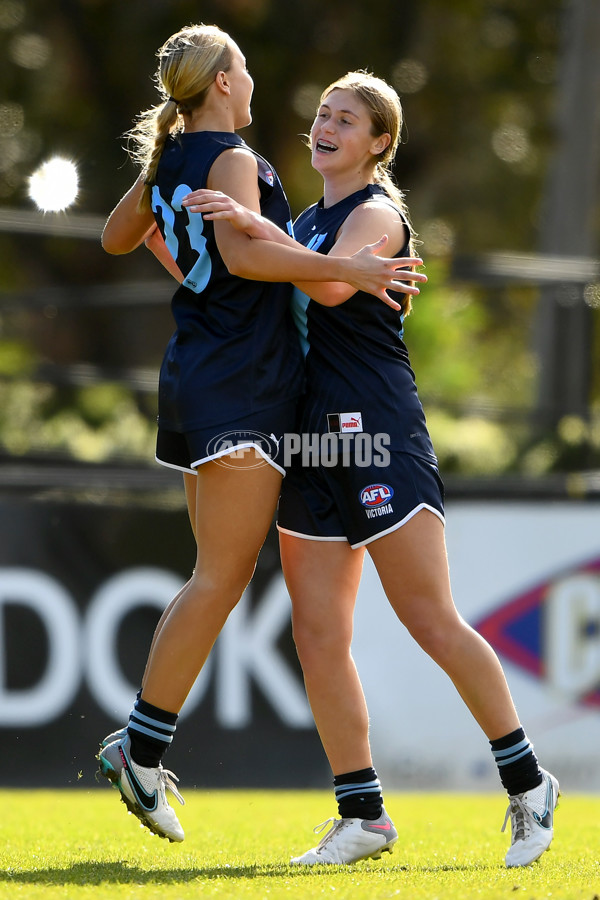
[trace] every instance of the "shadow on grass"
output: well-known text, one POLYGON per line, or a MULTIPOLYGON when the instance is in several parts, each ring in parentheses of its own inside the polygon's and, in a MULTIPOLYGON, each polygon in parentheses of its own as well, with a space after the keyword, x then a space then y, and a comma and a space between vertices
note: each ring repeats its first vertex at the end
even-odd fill
MULTIPOLYGON (((145 884, 163 884, 187 883, 199 879, 209 880, 214 879, 247 879, 277 877, 302 877, 326 869, 330 874, 357 871, 355 865, 333 870, 328 867, 292 867, 286 864, 267 865, 188 867, 152 870, 117 862, 109 863, 79 862, 65 868, 44 868, 24 870, 0 870, 0 883, 56 885, 145 884)), ((412 867, 408 865, 386 866, 385 874, 398 874, 418 871, 423 874, 441 872, 472 872, 487 868, 480 865, 445 865, 412 867)))

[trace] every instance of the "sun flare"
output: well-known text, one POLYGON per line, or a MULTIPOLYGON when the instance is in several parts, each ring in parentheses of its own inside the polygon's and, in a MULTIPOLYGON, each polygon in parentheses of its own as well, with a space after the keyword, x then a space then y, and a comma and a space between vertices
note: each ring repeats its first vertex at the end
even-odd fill
POLYGON ((29 196, 40 210, 44 212, 56 212, 64 210, 73 204, 77 197, 79 189, 77 167, 72 161, 58 156, 49 159, 40 166, 29 178, 29 196))

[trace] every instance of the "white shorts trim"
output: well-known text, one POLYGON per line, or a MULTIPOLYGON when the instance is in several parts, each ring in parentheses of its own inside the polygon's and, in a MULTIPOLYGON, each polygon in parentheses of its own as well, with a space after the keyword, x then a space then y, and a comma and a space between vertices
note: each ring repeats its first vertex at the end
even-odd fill
POLYGON ((235 451, 229 448, 212 455, 205 457, 193 462, 192 466, 194 470, 199 466, 207 462, 215 460, 221 457, 231 455, 238 451, 253 448, 261 457, 281 474, 285 477, 286 473, 284 468, 279 465, 257 444, 253 442, 249 442, 244 444, 236 445, 235 451))
MULTIPOLYGON (((445 526, 445 518, 440 511, 426 503, 422 503, 409 512, 402 520, 370 537, 358 543, 350 544, 351 549, 357 549, 366 545, 400 528, 419 512, 425 508, 435 514, 445 526)), ((348 541, 347 536, 322 536, 310 535, 290 530, 277 525, 278 531, 301 539, 324 542, 339 541, 348 541)))
POLYGON ((184 473, 193 474, 198 474, 192 469, 188 468, 169 463, 162 460, 157 456, 155 454, 155 461, 161 465, 165 467, 173 469, 184 473))
POLYGON ((323 542, 348 542, 347 536, 322 536, 310 535, 290 530, 282 527, 277 524, 277 530, 282 533, 302 539, 323 542))
POLYGON ((409 512, 401 521, 359 543, 351 544, 352 549, 363 547, 376 540, 384 536, 397 530, 404 525, 420 511, 426 509, 435 514, 445 526, 445 518, 440 511, 426 503, 422 503, 409 512))

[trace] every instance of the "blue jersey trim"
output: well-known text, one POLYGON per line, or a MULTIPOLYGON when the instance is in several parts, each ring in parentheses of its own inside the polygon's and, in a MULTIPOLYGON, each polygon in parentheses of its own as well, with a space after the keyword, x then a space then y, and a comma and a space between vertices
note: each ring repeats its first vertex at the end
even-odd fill
POLYGON ((305 246, 309 249, 314 251, 318 251, 320 247, 327 238, 329 233, 325 232, 325 233, 316 234, 312 236, 305 246))
POLYGON ((297 330, 303 355, 306 357, 310 348, 308 337, 307 309, 310 302, 310 298, 298 288, 294 287, 292 292, 291 305, 292 317, 297 330))

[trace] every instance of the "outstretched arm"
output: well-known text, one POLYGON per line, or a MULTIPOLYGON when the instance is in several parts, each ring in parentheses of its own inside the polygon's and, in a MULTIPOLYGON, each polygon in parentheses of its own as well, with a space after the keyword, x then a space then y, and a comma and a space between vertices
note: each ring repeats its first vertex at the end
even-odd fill
MULTIPOLYGON (((385 238, 351 255, 322 255, 306 249, 277 229, 273 232, 260 231, 258 221, 259 206, 256 185, 256 161, 249 152, 236 150, 221 154, 211 169, 209 187, 219 192, 226 184, 232 203, 230 207, 220 194, 221 208, 215 211, 215 233, 221 254, 230 272, 239 276, 256 280, 277 281, 289 281, 299 284, 310 282, 310 294, 320 301, 333 304, 342 302, 356 290, 368 291, 397 310, 400 306, 387 295, 386 290, 397 290, 400 278, 417 282, 426 281, 426 276, 416 273, 398 272, 408 265, 419 265, 421 260, 385 259, 374 255, 384 247, 385 238), (345 284, 345 295, 323 300, 316 296, 313 282, 336 282, 345 284), (252 214, 247 220, 257 237, 235 227, 229 218, 235 219, 234 207, 244 206, 252 214)), ((193 209, 202 192, 193 192, 184 204, 193 209)), ((406 292, 418 294, 418 287, 403 288, 406 292)), ((264 219, 260 228, 270 228, 266 225, 264 219)), ((333 289, 327 284, 327 293, 333 289)))
MULTIPOLYGON (((388 242, 386 233, 374 243, 366 243, 375 233, 374 222, 370 222, 370 227, 360 231, 364 238, 361 243, 357 239, 358 231, 354 236, 354 244, 351 248, 347 236, 344 244, 348 252, 339 249, 339 241, 330 254, 341 259, 351 257, 356 265, 362 266, 366 285, 362 275, 357 277, 355 282, 350 282, 348 278, 343 281, 320 282, 310 279, 293 281, 297 286, 321 304, 333 306, 344 302, 357 290, 367 290, 397 310, 400 306, 384 292, 388 289, 398 290, 400 278, 402 278, 402 293, 419 294, 419 287, 405 283, 409 281, 426 282, 426 275, 405 269, 423 265, 420 258, 400 258, 380 261, 390 265, 394 280, 387 282, 386 288, 373 290, 372 257, 382 251, 388 242), (396 274, 402 268, 402 274, 396 274)), ((253 241, 266 240, 301 249, 313 256, 321 256, 305 248, 269 220, 262 217, 259 213, 244 206, 223 192, 204 189, 190 193, 182 202, 192 213, 200 213, 207 219, 218 221, 226 220, 237 230, 243 232, 253 241)), ((380 217, 383 225, 391 226, 394 242, 400 247, 404 242, 403 224, 399 218, 394 216, 398 221, 385 221, 380 217)), ((377 234, 382 234, 382 227, 377 234)), ((384 210, 392 210, 386 206, 384 210)))
POLYGON ((224 220, 229 222, 235 229, 243 232, 252 238, 257 239, 269 240, 295 247, 299 246, 298 242, 269 219, 264 218, 260 213, 249 208, 236 201, 226 193, 205 188, 194 191, 182 199, 182 206, 186 207, 190 213, 201 213, 205 219, 215 221, 224 220))
MULTIPOLYGON (((329 252, 329 256, 358 256, 368 248, 373 253, 385 252, 390 253, 398 252, 407 245, 409 236, 408 227, 398 212, 388 204, 373 199, 358 206, 350 213, 339 230, 335 243, 329 252), (388 237, 386 242, 375 240, 383 233, 388 237)), ((410 286, 409 281, 427 281, 426 277, 414 271, 414 267, 422 265, 422 260, 417 258, 398 258, 394 259, 402 271, 393 289, 401 294, 419 294, 418 288, 410 286)), ((354 293, 347 285, 336 285, 332 293, 330 304, 334 305, 344 302, 354 293)), ((306 293, 310 294, 311 286, 307 285, 297 285, 306 293)))

